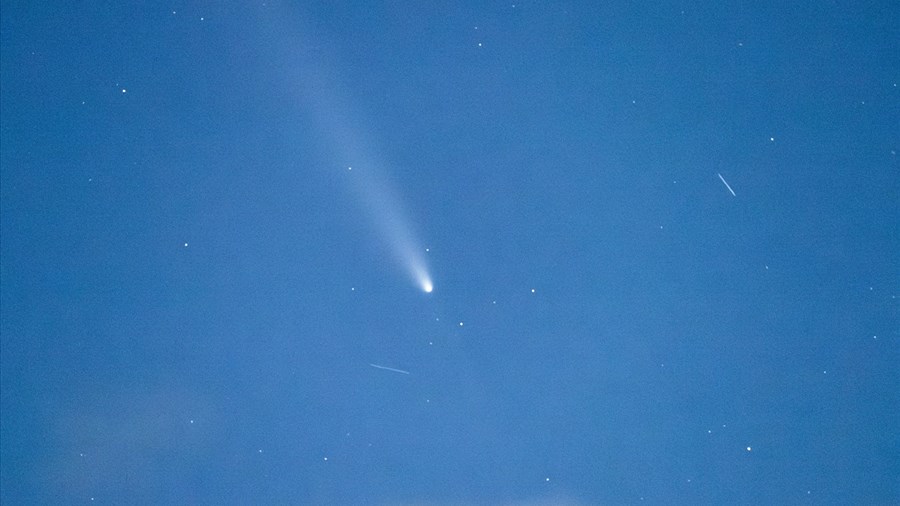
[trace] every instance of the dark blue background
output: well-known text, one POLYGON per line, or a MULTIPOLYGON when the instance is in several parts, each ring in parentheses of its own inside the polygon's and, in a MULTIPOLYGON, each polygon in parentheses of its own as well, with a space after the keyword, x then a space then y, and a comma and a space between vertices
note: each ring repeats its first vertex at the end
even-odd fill
POLYGON ((34 2, 2 1, 0 97, 2 184, 2 448, 0 498, 3 504, 886 504, 900 502, 900 239, 900 28, 897 2, 501 2, 281 3, 34 2), (436 291, 425 295, 409 280, 352 187, 359 170, 386 179, 429 264, 436 291), (371 363, 407 370, 409 375, 369 367, 371 363))

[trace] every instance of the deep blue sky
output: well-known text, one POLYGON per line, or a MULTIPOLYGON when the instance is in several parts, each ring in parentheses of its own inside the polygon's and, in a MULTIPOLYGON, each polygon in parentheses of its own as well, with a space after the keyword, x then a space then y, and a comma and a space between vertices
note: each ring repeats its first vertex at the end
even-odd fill
POLYGON ((0 130, 2 266, 0 503, 15 504, 887 504, 900 502, 900 8, 896 2, 499 2, 287 3, 4 2, 0 11, 0 130), (436 289, 426 295, 406 273, 412 253, 423 256, 436 289))

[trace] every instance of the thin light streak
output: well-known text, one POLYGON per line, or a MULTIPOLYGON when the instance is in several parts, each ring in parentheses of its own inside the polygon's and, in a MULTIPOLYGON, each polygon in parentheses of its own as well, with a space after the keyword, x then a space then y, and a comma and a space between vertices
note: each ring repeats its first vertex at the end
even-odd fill
POLYGON ((717 173, 717 174, 719 178, 730 192, 732 196, 736 196, 735 192, 733 190, 720 173, 717 173))
POLYGON ((369 363, 370 366, 375 368, 394 372, 408 375, 411 373, 409 372, 404 370, 383 366, 369 363))

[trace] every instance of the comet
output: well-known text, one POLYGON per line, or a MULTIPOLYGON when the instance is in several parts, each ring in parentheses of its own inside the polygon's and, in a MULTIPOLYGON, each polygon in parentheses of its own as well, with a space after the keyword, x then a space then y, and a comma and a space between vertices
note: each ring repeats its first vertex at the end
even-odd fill
POLYGON ((431 293, 435 288, 425 260, 424 253, 413 231, 414 227, 406 218, 407 214, 403 209, 402 200, 397 192, 382 175, 381 171, 365 166, 358 171, 355 165, 350 184, 362 205, 363 210, 377 234, 392 255, 396 264, 404 270, 411 281, 425 293, 431 293))
POLYGON ((431 293, 433 290, 433 283, 424 265, 424 260, 421 265, 413 267, 413 276, 420 288, 426 293, 431 293))
POLYGON ((359 116, 349 99, 351 93, 341 92, 342 80, 327 68, 319 67, 304 73, 299 80, 299 88, 304 105, 322 136, 323 146, 333 159, 347 161, 349 166, 345 165, 334 171, 350 188, 377 237, 390 254, 396 266, 403 270, 410 281, 425 293, 431 293, 434 289, 434 283, 413 225, 407 218, 410 214, 404 208, 404 200, 390 180, 391 164, 383 155, 382 143, 372 138, 362 126, 372 123, 359 116))

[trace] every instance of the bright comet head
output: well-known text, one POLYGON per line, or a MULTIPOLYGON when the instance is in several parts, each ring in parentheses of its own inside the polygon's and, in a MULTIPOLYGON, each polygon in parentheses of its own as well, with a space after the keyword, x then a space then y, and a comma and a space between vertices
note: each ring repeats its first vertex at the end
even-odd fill
POLYGON ((410 274, 417 285, 426 293, 431 293, 433 290, 433 283, 427 270, 424 266, 423 262, 414 260, 414 261, 410 267, 410 274))

